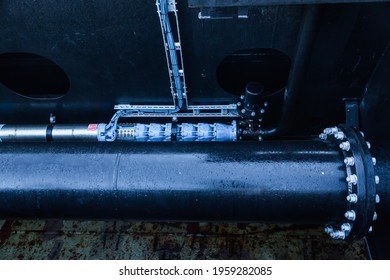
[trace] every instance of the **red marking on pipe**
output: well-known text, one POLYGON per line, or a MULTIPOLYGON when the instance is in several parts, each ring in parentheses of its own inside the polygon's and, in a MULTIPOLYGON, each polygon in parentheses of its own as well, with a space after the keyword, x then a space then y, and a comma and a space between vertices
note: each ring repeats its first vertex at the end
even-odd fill
POLYGON ((98 127, 98 124, 89 124, 87 130, 90 131, 96 131, 98 127))

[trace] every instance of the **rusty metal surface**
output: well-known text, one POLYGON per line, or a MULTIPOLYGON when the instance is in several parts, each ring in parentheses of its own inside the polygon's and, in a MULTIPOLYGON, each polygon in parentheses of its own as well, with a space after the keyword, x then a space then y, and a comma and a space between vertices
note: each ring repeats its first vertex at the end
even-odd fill
POLYGON ((9 220, 0 222, 0 259, 366 259, 366 253, 363 240, 351 244, 341 241, 330 240, 323 232, 322 227, 269 225, 232 223, 228 224, 198 223, 156 223, 109 221, 63 221, 59 220, 43 221, 28 221, 9 220))

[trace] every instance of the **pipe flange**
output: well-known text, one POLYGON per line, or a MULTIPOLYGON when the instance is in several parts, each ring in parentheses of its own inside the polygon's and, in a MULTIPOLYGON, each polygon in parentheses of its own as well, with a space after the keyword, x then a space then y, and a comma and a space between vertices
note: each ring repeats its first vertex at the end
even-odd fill
POLYGON ((338 224, 328 225, 325 228, 325 232, 335 239, 343 239, 350 240, 359 239, 372 231, 372 224, 377 218, 377 214, 375 211, 375 204, 380 202, 379 194, 376 194, 376 186, 379 182, 379 177, 375 175, 374 167, 376 163, 376 159, 370 156, 370 143, 365 141, 363 133, 353 128, 342 125, 336 127, 326 128, 323 133, 318 137, 323 140, 328 140, 334 143, 339 147, 344 158, 344 164, 346 169, 347 199, 346 209, 343 216, 338 224))
POLYGON ((257 108, 253 110, 245 106, 244 101, 244 96, 243 94, 240 98, 240 100, 236 103, 237 107, 237 111, 240 116, 246 119, 263 119, 261 118, 265 115, 267 107, 268 107, 268 102, 266 101, 262 102, 260 108, 257 108))

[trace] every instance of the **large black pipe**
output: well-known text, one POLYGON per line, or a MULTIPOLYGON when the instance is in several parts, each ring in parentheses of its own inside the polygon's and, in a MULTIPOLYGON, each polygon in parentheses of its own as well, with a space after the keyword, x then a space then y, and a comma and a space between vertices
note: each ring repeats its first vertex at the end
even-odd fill
POLYGON ((340 221, 345 213, 347 189, 343 159, 337 146, 319 141, 272 141, 259 143, 136 143, 130 144, 114 143, 4 143, 0 145, 1 178, 0 183, 0 218, 53 218, 76 219, 107 219, 209 221, 252 221, 325 224, 340 221))

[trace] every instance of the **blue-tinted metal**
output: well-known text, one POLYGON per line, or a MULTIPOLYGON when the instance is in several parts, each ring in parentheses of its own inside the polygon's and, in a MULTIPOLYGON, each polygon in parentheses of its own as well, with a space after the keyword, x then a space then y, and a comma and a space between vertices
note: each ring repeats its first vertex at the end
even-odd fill
POLYGON ((116 132, 116 140, 120 141, 141 142, 169 142, 174 138, 180 142, 193 142, 197 141, 202 142, 209 142, 213 141, 224 142, 231 142, 237 140, 237 130, 236 123, 234 120, 232 124, 212 123, 214 124, 204 123, 195 124, 187 123, 178 124, 175 133, 172 129, 172 123, 160 124, 156 123, 144 124, 140 123, 124 124, 118 124, 116 132))

